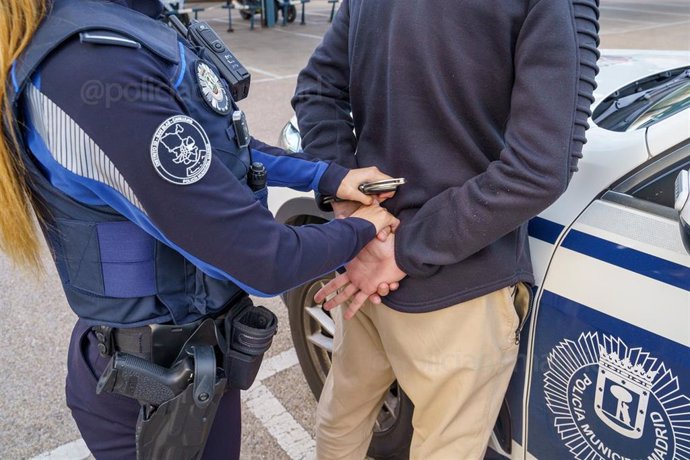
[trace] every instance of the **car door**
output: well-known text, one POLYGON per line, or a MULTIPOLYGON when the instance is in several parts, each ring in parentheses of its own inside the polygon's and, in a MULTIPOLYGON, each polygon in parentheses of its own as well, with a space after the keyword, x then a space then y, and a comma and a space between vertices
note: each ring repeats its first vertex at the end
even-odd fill
POLYGON ((531 327, 524 419, 527 458, 552 459, 690 459, 690 256, 683 245, 677 215, 673 208, 674 181, 680 169, 690 167, 690 144, 673 149, 649 161, 594 200, 568 229, 554 222, 541 222, 550 228, 557 246, 537 294, 531 327))

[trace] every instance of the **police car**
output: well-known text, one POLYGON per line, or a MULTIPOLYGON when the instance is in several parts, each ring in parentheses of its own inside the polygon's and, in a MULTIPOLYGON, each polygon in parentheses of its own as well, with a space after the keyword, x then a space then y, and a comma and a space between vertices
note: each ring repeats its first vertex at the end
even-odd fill
MULTIPOLYGON (((690 459, 690 248, 687 222, 680 226, 679 212, 685 204, 685 215, 690 216, 690 205, 685 202, 687 182, 678 181, 678 201, 675 197, 676 177, 690 166, 690 52, 612 51, 602 53, 594 111, 583 157, 565 195, 529 223, 530 245, 536 280, 533 312, 522 332, 519 359, 489 446, 500 456, 517 459, 690 459)), ((318 396, 329 368, 334 322, 312 299, 325 280, 315 280, 283 296, 289 310, 292 333, 302 369, 314 394, 318 396)), ((380 414, 369 454, 376 458, 404 458, 411 432, 410 419, 413 408, 402 392, 394 384, 380 414)), ((293 224, 314 223, 332 218, 317 209, 311 196, 281 193, 271 196, 271 206, 279 220, 293 224)), ((294 118, 281 132, 281 144, 290 150, 300 149, 300 139, 294 118)))

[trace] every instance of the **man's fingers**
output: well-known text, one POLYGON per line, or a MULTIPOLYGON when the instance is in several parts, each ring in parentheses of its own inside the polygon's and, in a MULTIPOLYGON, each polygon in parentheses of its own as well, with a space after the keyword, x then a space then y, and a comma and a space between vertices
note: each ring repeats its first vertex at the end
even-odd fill
POLYGON ((395 218, 393 222, 390 227, 391 227, 391 231, 394 233, 396 232, 398 227, 399 227, 400 223, 399 219, 395 218))
POLYGON ((318 304, 322 303, 329 295, 335 292, 342 287, 349 283, 349 278, 346 273, 337 275, 334 279, 330 281, 316 293, 314 297, 314 301, 318 304))
POLYGON ((386 227, 377 234, 377 239, 383 242, 385 242, 388 237, 392 231, 391 227, 389 226, 387 227, 386 227))
POLYGON ((347 300, 355 294, 359 290, 354 284, 349 284, 339 293, 334 297, 323 304, 323 308, 327 311, 329 311, 347 300))
POLYGON ((370 296, 362 291, 358 291, 354 297, 348 305, 343 317, 347 320, 351 319, 359 310, 369 297, 370 296))
POLYGON ((393 282, 395 283, 391 283, 389 286, 391 292, 394 291, 396 291, 399 287, 399 283, 397 282, 393 282))
POLYGON ((380 283, 377 289, 377 294, 382 297, 383 297, 387 296, 390 292, 390 287, 388 283, 380 283))
POLYGON ((382 301, 381 297, 377 294, 373 294, 369 296, 368 300, 373 304, 378 305, 382 303, 382 301))
POLYGON ((392 192, 387 192, 376 195, 379 202, 382 202, 393 197, 394 196, 396 192, 394 191, 390 191, 392 192))
POLYGON ((363 193, 357 189, 352 191, 350 200, 357 201, 365 205, 369 205, 373 204, 374 200, 374 197, 370 195, 367 195, 363 193))

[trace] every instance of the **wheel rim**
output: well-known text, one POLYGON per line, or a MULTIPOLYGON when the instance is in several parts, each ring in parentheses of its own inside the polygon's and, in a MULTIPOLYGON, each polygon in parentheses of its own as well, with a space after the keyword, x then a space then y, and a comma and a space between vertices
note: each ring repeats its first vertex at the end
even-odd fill
POLYGON ((313 302, 314 294, 328 282, 330 278, 325 278, 314 282, 307 290, 302 305, 302 312, 303 328, 310 358, 322 382, 324 383, 331 365, 331 359, 330 355, 333 349, 333 336, 335 329, 335 323, 328 313, 313 302))
MULTIPOLYGON (((302 314, 303 328, 309 357, 323 384, 325 380, 331 365, 331 354, 333 350, 333 339, 335 332, 335 324, 330 314, 322 309, 320 305, 314 304, 313 300, 314 296, 331 278, 315 280, 306 291, 302 304, 302 314)), ((396 381, 386 394, 382 408, 378 415, 374 428, 374 434, 382 433, 393 428, 399 416, 401 395, 396 381)))

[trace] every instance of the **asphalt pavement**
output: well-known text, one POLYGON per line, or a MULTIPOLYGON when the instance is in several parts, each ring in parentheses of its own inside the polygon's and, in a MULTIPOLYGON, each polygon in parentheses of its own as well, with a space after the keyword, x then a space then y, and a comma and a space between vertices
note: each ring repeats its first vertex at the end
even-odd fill
MULTIPOLYGON (((66 350, 70 331, 75 319, 64 300, 59 281, 46 254, 46 273, 41 276, 19 271, 0 253, 0 409, 0 458, 81 459, 89 455, 64 403, 64 383, 66 368, 66 350)), ((210 22, 253 75, 250 96, 239 105, 247 114, 250 128, 254 136, 267 142, 276 142, 280 129, 293 113, 289 103, 299 72, 327 29, 330 7, 326 0, 312 0, 307 6, 306 25, 292 24, 271 29, 249 29, 249 23, 233 12, 234 33, 227 33, 227 12, 217 3, 209 3, 210 8, 200 13, 200 18, 210 22)), ((292 347, 285 308, 278 299, 255 299, 275 311, 280 319, 280 330, 255 386, 243 395, 243 426, 242 459, 297 459, 310 457, 313 450, 313 419, 315 403, 301 373, 292 347)), ((647 1, 639 0, 601 0, 601 48, 616 48, 690 50, 690 2, 686 0, 647 1)))

